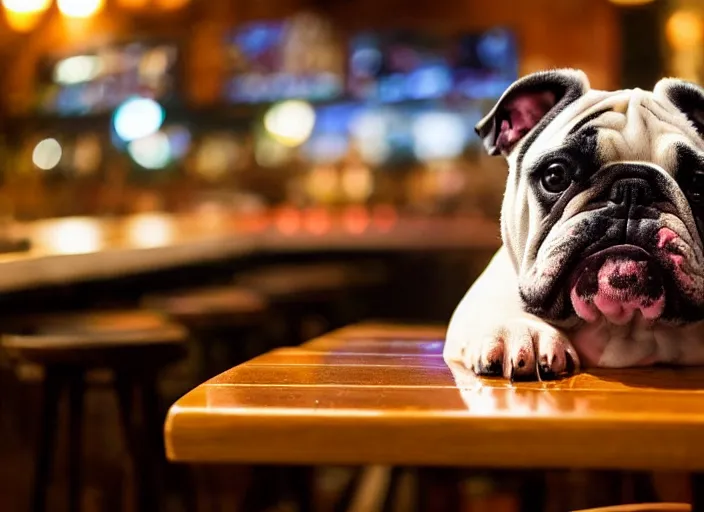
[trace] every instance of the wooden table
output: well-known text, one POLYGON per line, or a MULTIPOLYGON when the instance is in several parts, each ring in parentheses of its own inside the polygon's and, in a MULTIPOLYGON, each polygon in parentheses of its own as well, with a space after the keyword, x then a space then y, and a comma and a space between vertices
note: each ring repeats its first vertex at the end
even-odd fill
POLYGON ((503 468, 584 468, 704 470, 704 370, 688 369, 599 370, 586 372, 562 381, 510 384, 503 379, 481 380, 458 368, 448 368, 442 357, 444 327, 400 327, 369 324, 337 331, 296 348, 278 349, 233 369, 194 389, 171 407, 165 427, 168 458, 174 461, 209 462, 471 466, 503 468))

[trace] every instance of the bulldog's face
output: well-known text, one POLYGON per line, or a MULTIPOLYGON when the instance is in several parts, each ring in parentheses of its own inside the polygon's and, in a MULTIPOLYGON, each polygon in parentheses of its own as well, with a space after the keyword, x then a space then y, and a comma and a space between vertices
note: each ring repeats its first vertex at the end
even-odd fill
POLYGON ((680 323, 704 319, 704 254, 702 242, 704 217, 704 91, 695 85, 670 79, 660 81, 652 91, 637 90, 605 91, 590 90, 585 74, 571 70, 557 70, 526 76, 509 88, 491 112, 476 127, 490 153, 504 155, 509 163, 509 173, 502 213, 502 236, 518 274, 520 294, 528 311, 549 320, 569 322, 576 319, 592 322, 605 318, 611 323, 626 324, 639 314, 647 320, 680 323))

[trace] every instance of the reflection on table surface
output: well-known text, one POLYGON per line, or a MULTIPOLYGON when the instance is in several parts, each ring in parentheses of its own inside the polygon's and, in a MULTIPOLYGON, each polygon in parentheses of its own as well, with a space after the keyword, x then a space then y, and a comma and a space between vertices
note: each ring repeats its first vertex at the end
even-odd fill
POLYGON ((488 467, 568 467, 702 469, 704 465, 701 431, 704 426, 704 372, 700 369, 670 369, 588 370, 568 379, 540 382, 511 383, 503 379, 480 379, 460 367, 448 367, 442 357, 444 329, 436 327, 434 340, 428 328, 421 328, 422 336, 413 338, 408 328, 393 339, 388 328, 375 338, 367 325, 356 334, 350 327, 295 348, 278 349, 234 368, 196 388, 172 407, 167 424, 167 443, 172 459, 201 461, 284 462, 474 465, 488 467))
POLYGON ((112 219, 81 217, 53 219, 15 225, 10 229, 12 237, 26 237, 32 242, 29 251, 0 255, 0 263, 5 271, 0 274, 0 290, 6 291, 49 283, 141 272, 265 251, 271 252, 351 250, 356 251, 496 248, 500 242, 496 223, 479 218, 455 218, 401 217, 394 209, 381 207, 376 209, 352 208, 336 213, 321 209, 299 210, 290 208, 254 215, 236 215, 213 211, 207 211, 186 215, 152 213, 112 219))

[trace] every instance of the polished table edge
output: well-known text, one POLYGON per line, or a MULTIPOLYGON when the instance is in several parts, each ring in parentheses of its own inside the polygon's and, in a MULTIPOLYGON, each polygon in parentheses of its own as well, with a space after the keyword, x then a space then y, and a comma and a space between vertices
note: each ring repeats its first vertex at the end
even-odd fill
MULTIPOLYGON (((704 443, 692 442, 683 450, 682 438, 695 440, 704 437, 701 421, 671 423, 666 421, 644 423, 636 416, 629 419, 639 436, 605 418, 565 417, 559 420, 559 429, 545 427, 554 418, 508 416, 498 421, 493 417, 472 417, 470 421, 461 411, 438 412, 386 411, 383 416, 372 410, 335 410, 268 408, 215 410, 175 404, 169 411, 165 426, 166 454, 172 462, 202 462, 322 464, 377 464, 507 468, 526 468, 659 469, 704 470, 704 443), (595 438, 614 450, 586 453, 578 447, 593 444, 595 438), (242 439, 234 447, 231 440, 238 437, 242 439), (418 451, 418 444, 428 446, 427 450, 418 451), (289 443, 293 436, 299 443, 289 443), (281 421, 271 422, 272 415, 281 421), (370 431, 374 437, 370 444, 370 431)), ((206 386, 200 386, 183 397, 179 402, 206 403, 206 386)))

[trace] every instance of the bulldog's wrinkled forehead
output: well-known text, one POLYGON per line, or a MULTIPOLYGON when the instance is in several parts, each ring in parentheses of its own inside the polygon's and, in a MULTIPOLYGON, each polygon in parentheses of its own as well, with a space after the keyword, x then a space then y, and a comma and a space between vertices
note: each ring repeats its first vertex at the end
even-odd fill
POLYGON ((687 146, 698 152, 704 152, 704 142, 686 116, 668 100, 656 97, 652 92, 639 89, 630 89, 615 91, 605 91, 591 90, 565 108, 537 136, 531 145, 526 145, 508 157, 514 169, 528 168, 545 153, 567 142, 578 143, 580 134, 596 130, 598 142, 594 150, 599 152, 599 160, 605 164, 621 161, 642 161, 657 165, 667 172, 674 172, 678 149, 687 146))

